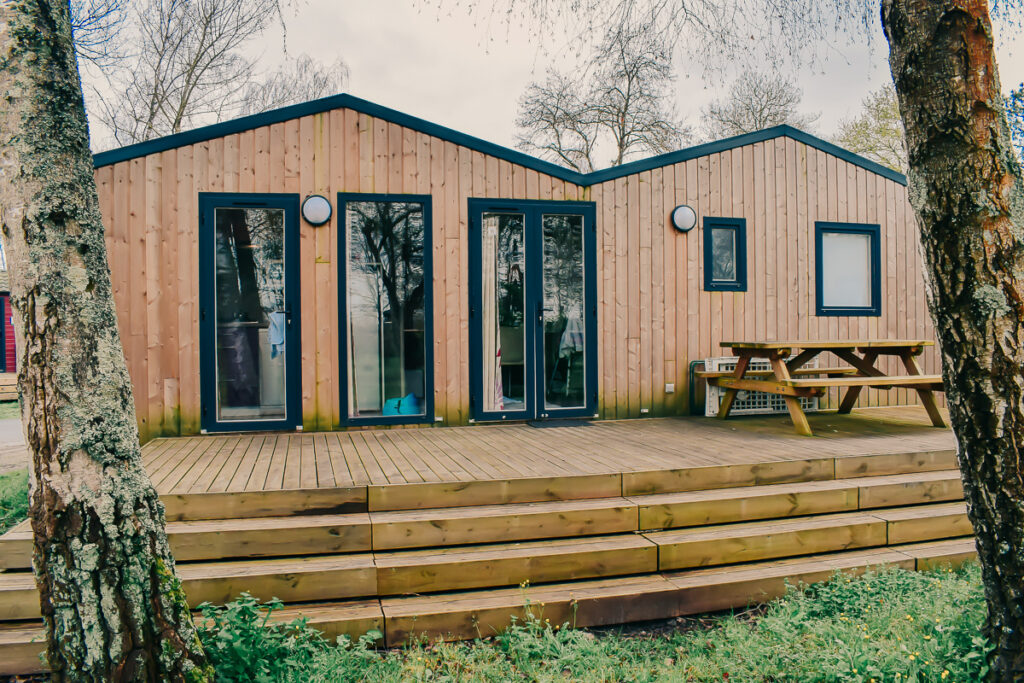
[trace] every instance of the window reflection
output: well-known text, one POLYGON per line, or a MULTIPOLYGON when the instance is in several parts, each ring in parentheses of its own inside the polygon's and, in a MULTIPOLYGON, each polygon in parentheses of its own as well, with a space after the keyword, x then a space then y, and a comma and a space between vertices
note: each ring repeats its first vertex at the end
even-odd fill
POLYGON ((583 217, 578 215, 544 215, 542 220, 543 242, 544 311, 543 316, 545 403, 548 408, 580 407, 585 405, 585 357, 583 233, 583 217))
POLYGON ((347 265, 347 333, 349 341, 349 416, 354 417, 412 415, 425 415, 425 349, 424 208, 422 203, 387 201, 354 201, 346 203, 347 265))
POLYGON ((711 232, 712 242, 712 281, 736 281, 736 229, 730 228, 713 228, 711 232))
POLYGON ((219 420, 285 419, 285 352, 286 324, 284 274, 284 209, 216 208, 215 213, 215 291, 217 366, 217 407, 219 420))
POLYGON ((525 275, 524 215, 518 214, 484 213, 482 219, 482 314, 483 404, 486 411, 517 411, 525 409, 525 367, 524 363, 525 335, 525 275))

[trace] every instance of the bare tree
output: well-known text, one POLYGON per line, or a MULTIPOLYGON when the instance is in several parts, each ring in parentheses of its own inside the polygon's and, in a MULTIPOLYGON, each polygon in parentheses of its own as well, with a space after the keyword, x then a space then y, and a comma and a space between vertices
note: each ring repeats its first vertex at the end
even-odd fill
POLYGON ((803 91, 791 80, 780 75, 747 70, 735 79, 726 96, 709 104, 702 110, 702 132, 707 139, 719 139, 756 131, 778 125, 786 124, 804 130, 812 130, 819 118, 819 114, 806 114, 799 111, 803 91))
POLYGON ((259 81, 253 82, 244 90, 239 115, 249 115, 289 105, 321 98, 341 92, 347 84, 349 77, 349 68, 341 58, 330 64, 323 64, 304 54, 286 62, 283 66, 259 81))
POLYGON ((883 165, 903 173, 907 172, 907 162, 903 124, 901 118, 895 89, 891 83, 887 83, 868 95, 862 102, 862 111, 857 116, 839 121, 838 131, 832 140, 838 145, 883 165))
POLYGON ((5 0, 0 3, 0 88, 6 95, 0 114, 0 224, 11 272, 11 298, 19 346, 19 389, 23 424, 31 459, 30 517, 34 536, 33 562, 48 641, 47 658, 55 681, 208 681, 214 676, 201 647, 175 567, 164 530, 164 509, 143 467, 130 381, 119 336, 84 109, 67 0, 5 0))
POLYGON ((201 123, 219 121, 226 112, 236 112, 242 102, 239 86, 248 82, 254 65, 238 51, 242 44, 262 32, 279 12, 278 0, 146 0, 136 8, 135 21, 140 33, 137 56, 111 77, 113 95, 100 99, 99 119, 110 128, 116 143, 129 144, 180 131, 201 123))
POLYGON ((606 144, 612 149, 610 165, 616 166, 639 154, 659 154, 677 149, 690 135, 689 129, 681 123, 670 105, 671 87, 674 82, 670 51, 647 25, 631 24, 611 27, 585 69, 573 76, 550 70, 545 83, 531 83, 520 100, 517 124, 520 129, 519 146, 583 172, 589 172, 597 166, 595 156, 606 144))
POLYGON ((126 23, 128 12, 129 0, 70 0, 71 23, 75 50, 79 58, 102 68, 110 68, 124 58, 121 33, 126 23))

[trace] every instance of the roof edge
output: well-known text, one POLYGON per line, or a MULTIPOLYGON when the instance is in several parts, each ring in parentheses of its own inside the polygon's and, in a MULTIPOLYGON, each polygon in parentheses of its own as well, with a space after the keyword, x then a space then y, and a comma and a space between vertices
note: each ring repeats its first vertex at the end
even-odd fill
POLYGON ((94 167, 98 168, 160 152, 302 117, 342 108, 347 108, 409 128, 584 187, 590 186, 625 176, 780 137, 788 137, 903 185, 908 184, 905 175, 794 127, 782 125, 707 143, 584 174, 494 143, 344 93, 215 124, 98 153, 93 156, 94 167))

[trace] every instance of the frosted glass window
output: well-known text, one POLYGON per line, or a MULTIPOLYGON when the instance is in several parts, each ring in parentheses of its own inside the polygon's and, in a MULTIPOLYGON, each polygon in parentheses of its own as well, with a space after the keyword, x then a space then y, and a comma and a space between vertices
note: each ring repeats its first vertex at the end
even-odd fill
POLYGON ((831 232, 822 232, 821 247, 821 278, 822 306, 829 308, 869 308, 872 303, 871 246, 872 235, 863 233, 831 232))

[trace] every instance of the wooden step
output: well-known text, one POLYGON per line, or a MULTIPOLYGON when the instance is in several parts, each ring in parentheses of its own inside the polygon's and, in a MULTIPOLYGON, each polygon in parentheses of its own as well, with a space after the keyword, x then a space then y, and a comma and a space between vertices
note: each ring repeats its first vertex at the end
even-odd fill
POLYGON ((659 546, 659 570, 680 569, 747 562, 800 555, 806 555, 886 545, 886 522, 870 514, 856 512, 797 518, 788 520, 774 520, 646 533, 646 537, 659 546))
POLYGON ((403 484, 373 485, 368 487, 368 509, 372 511, 417 510, 429 507, 451 507, 614 497, 622 495, 621 475, 617 473, 587 475, 574 475, 558 477, 534 477, 498 480, 478 480, 466 482, 413 483, 403 484))
MULTIPOLYGON (((190 606, 195 607, 204 602, 220 604, 233 600, 243 592, 247 592, 264 601, 277 597, 285 602, 308 602, 322 600, 338 600, 355 597, 372 597, 377 595, 377 573, 372 554, 347 554, 330 556, 178 564, 176 569, 190 606)), ((39 598, 31 572, 0 572, 0 621, 33 618, 40 616, 39 598)))
POLYGON ((888 526, 887 535, 889 544, 900 544, 970 535, 974 532, 967 516, 965 502, 942 504, 874 511, 873 514, 886 521, 888 526))
MULTIPOLYGON (((270 614, 273 621, 290 622, 300 617, 306 618, 309 625, 321 631, 329 640, 344 635, 354 640, 373 630, 384 633, 383 613, 377 599, 285 607, 270 614)), ((0 624, 0 676, 40 673, 49 669, 39 657, 45 650, 45 632, 37 621, 23 622, 0 624)), ((192 616, 199 621, 203 616, 197 612, 192 616)))
POLYGON ((606 576, 647 573, 657 571, 657 548, 652 542, 637 534, 620 535, 532 542, 375 553, 378 570, 378 594, 383 595, 396 595, 455 590, 484 587, 513 586, 526 582, 537 583, 606 576))
MULTIPOLYGON (((387 646, 395 647, 418 637, 464 639, 494 635, 508 626, 513 616, 521 622, 527 610, 538 618, 559 625, 566 623, 579 627, 597 626, 675 617, 741 607, 785 594, 787 584, 816 582, 830 578, 836 570, 857 574, 874 567, 891 566, 913 569, 964 561, 973 551, 973 538, 959 538, 946 541, 842 552, 732 566, 568 582, 431 595, 289 606, 274 613, 272 618, 287 622, 301 616, 330 637, 344 634, 354 639, 372 629, 384 633, 387 646)), ((43 633, 36 621, 0 624, 0 675, 31 673, 44 670, 37 655, 44 650, 43 633)))
POLYGON ((339 488, 217 492, 161 495, 167 521, 181 521, 309 515, 347 514, 367 511, 367 491, 365 486, 339 488))
POLYGON ((974 537, 965 537, 900 546, 900 551, 915 559, 915 570, 930 570, 945 566, 958 567, 966 562, 977 558, 977 549, 974 537))
MULTIPOLYGON (((183 522, 171 522, 166 525, 169 542, 176 561, 186 561, 246 557, 273 557, 346 552, 364 552, 371 549, 370 519, 366 512, 342 515, 304 515, 288 517, 266 517, 247 519, 206 520, 183 522)), ((31 567, 32 537, 29 524, 25 521, 0 538, 0 569, 24 569, 31 567)))
POLYGON ((687 527, 764 519, 771 519, 962 499, 962 487, 959 472, 955 470, 860 478, 818 481, 629 497, 630 501, 638 505, 639 528, 643 530, 687 527))
POLYGON ((801 460, 789 460, 775 462, 697 467, 674 470, 663 470, 622 473, 622 494, 627 497, 660 493, 702 490, 833 479, 835 470, 835 462, 832 458, 801 460))
POLYGON ((623 533, 637 530, 637 506, 624 497, 597 499, 464 507, 410 511, 375 512, 370 514, 374 550, 382 550, 437 546, 445 546, 623 533))
POLYGON ((870 476, 879 476, 922 472, 940 470, 954 470, 958 467, 955 449, 893 454, 877 454, 837 457, 835 461, 835 471, 834 478, 841 479, 870 476))
POLYGON ((837 569, 859 574, 870 567, 893 566, 914 569, 914 559, 896 549, 870 549, 812 557, 691 571, 568 582, 519 588, 468 591, 436 595, 381 599, 385 621, 387 646, 392 647, 420 638, 468 639, 493 635, 505 629, 514 618, 521 623, 528 611, 535 617, 555 625, 568 624, 579 628, 668 618, 746 606, 753 602, 775 598, 785 593, 787 583, 808 583, 828 579, 837 569))

